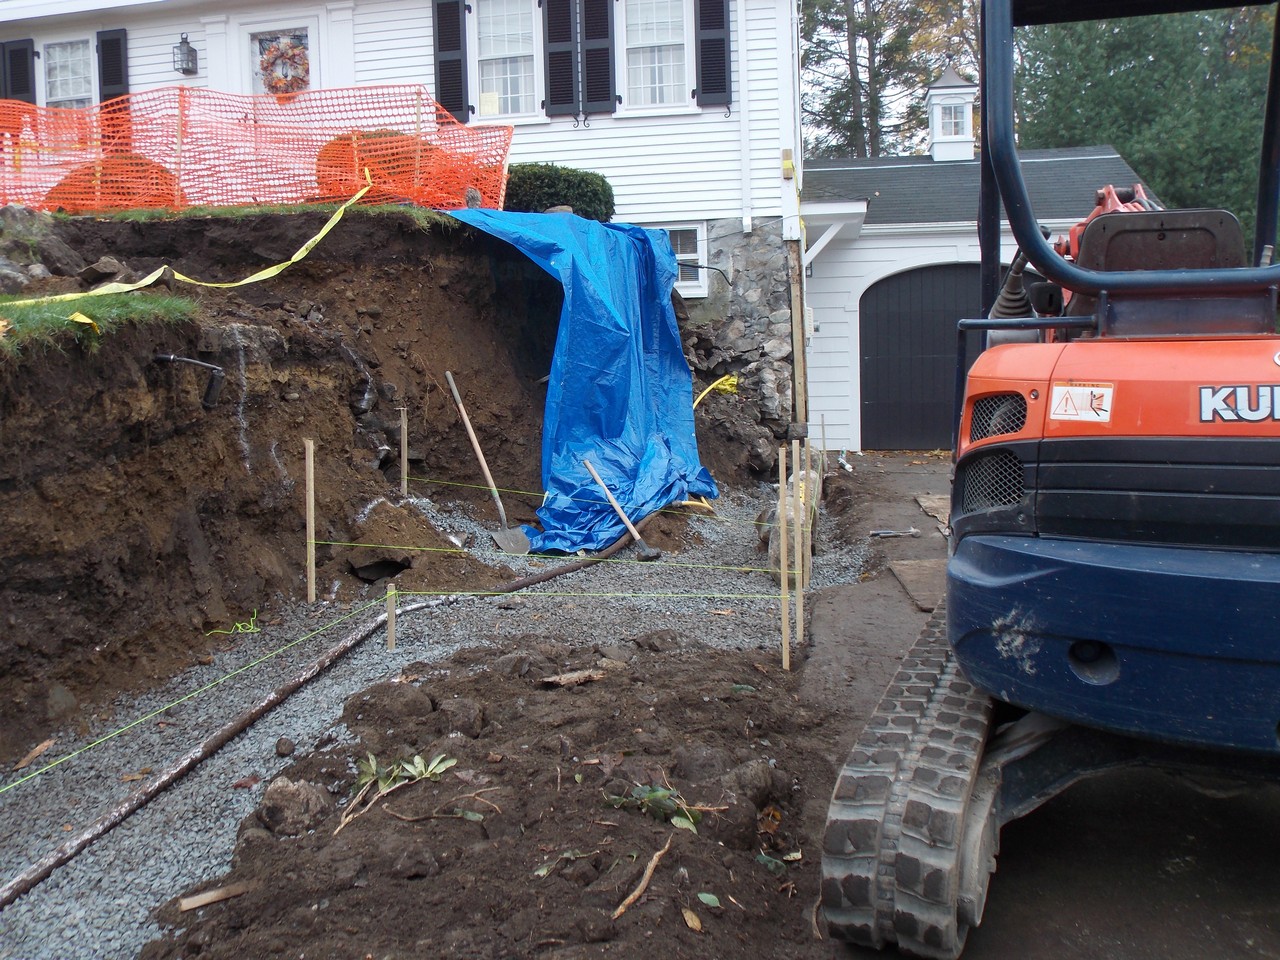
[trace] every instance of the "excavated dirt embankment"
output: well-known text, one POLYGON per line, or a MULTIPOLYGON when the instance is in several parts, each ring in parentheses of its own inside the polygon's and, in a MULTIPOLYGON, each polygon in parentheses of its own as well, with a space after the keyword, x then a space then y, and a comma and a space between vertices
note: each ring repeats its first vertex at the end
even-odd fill
MULTIPOLYGON (((0 759, 18 756, 50 729, 120 691, 147 685, 202 657, 225 628, 280 600, 305 597, 304 438, 315 440, 317 541, 449 546, 420 511, 399 500, 401 406, 408 410, 411 493, 497 521, 443 375, 453 371, 499 486, 511 491, 504 499, 512 523, 532 520, 539 488, 541 415, 562 294, 557 283, 507 245, 447 225, 426 230, 408 217, 354 211, 304 260, 272 280, 228 290, 178 285, 174 291, 199 302, 195 321, 178 327, 146 326, 34 353, 0 367, 0 484, 0 611, 0 759), (221 365, 226 380, 214 408, 201 406, 211 372, 195 365, 156 362, 160 353, 221 365)), ((210 281, 234 281, 288 257, 319 229, 327 214, 131 223, 84 218, 57 224, 58 235, 88 262, 108 254, 140 272, 167 262, 186 275, 210 281)), ((320 545, 317 578, 320 598, 349 599, 372 591, 367 581, 407 563, 396 579, 402 589, 481 588, 511 576, 456 552, 384 552, 320 545)), ((721 478, 739 466, 706 450, 703 458, 721 478)), ((27 291, 78 289, 74 279, 55 277, 27 291)), ((713 395, 703 408, 720 409, 734 400, 713 395)))

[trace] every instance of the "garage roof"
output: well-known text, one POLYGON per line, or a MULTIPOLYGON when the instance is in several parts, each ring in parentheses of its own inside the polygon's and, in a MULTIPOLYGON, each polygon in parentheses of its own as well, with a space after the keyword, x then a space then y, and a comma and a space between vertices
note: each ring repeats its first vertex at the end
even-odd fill
MULTIPOLYGON (((979 161, 935 161, 929 155, 897 158, 857 159, 805 159, 802 201, 819 203, 867 199, 866 225, 976 222, 979 182, 979 161)), ((1022 168, 1036 216, 1041 220, 1079 220, 1092 210, 1096 191, 1104 185, 1129 186, 1143 181, 1112 146, 1021 151, 1022 168)))

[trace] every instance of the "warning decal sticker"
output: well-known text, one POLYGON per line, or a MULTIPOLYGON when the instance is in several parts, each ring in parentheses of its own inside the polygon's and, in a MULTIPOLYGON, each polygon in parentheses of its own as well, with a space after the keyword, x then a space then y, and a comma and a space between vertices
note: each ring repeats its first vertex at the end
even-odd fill
POLYGON ((1053 383, 1049 419, 1075 421, 1110 422, 1114 389, 1114 384, 1094 383, 1053 383))

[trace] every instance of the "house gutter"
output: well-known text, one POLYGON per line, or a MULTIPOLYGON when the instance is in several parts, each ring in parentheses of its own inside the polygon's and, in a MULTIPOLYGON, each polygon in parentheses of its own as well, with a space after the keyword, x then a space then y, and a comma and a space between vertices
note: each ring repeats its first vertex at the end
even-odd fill
POLYGON ((51 19, 86 13, 97 13, 125 8, 147 6, 165 2, 166 0, 107 0, 65 0, 52 9, 48 0, 18 0, 18 2, 0 4, 0 13, 5 23, 34 19, 51 19))
POLYGON ((737 0, 735 7, 738 34, 737 57, 742 99, 739 115, 740 155, 743 159, 740 175, 742 234, 751 234, 753 227, 752 213, 753 205, 751 178, 752 159, 750 125, 750 101, 748 80, 747 29, 747 0, 737 0))

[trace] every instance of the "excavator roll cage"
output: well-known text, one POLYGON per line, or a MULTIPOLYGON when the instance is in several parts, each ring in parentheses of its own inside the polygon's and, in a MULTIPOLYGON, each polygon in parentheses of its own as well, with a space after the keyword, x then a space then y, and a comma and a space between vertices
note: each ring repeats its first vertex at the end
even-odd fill
POLYGON ((1273 44, 1258 184, 1253 267, 1199 270, 1127 270, 1103 272, 1080 267, 1059 257, 1041 233, 1033 212, 1017 154, 1014 118, 1014 61, 1013 30, 1015 26, 1084 21, 1264 4, 1237 4, 1199 0, 1137 0, 1065 2, 1058 0, 983 0, 981 24, 982 68, 979 87, 983 114, 979 219, 984 313, 996 302, 1000 271, 999 240, 1001 199, 1017 243, 1039 273, 1071 290, 1118 299, 1173 295, 1217 297, 1226 294, 1259 294, 1280 287, 1280 265, 1261 264, 1265 252, 1275 247, 1280 199, 1280 56, 1276 56, 1279 31, 1273 44))

